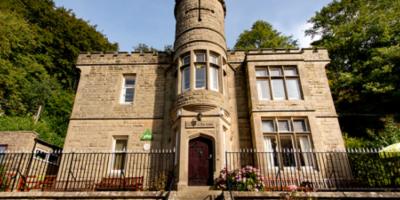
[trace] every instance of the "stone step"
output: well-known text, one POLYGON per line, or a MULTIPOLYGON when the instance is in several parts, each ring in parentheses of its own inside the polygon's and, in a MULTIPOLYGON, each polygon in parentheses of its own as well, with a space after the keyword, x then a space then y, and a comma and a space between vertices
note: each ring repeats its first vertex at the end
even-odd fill
POLYGON ((172 200, 217 200, 222 199, 223 192, 218 190, 211 190, 207 187, 208 188, 200 187, 190 187, 182 190, 175 191, 170 194, 169 199, 172 200))

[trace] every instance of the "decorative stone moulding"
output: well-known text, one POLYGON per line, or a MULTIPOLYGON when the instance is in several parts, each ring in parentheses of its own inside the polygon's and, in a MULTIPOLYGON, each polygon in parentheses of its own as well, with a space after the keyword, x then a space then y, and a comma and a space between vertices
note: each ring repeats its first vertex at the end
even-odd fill
POLYGON ((192 91, 188 91, 178 95, 175 108, 183 108, 186 110, 194 112, 206 112, 216 108, 219 106, 223 106, 224 105, 224 101, 223 96, 221 93, 215 91, 203 90, 196 90, 192 91))

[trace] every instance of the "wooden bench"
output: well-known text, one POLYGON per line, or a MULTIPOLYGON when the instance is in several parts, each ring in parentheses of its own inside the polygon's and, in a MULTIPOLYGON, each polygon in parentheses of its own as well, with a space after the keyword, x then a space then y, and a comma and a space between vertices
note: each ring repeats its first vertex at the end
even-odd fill
POLYGON ((39 176, 32 176, 20 177, 17 189, 18 191, 22 191, 39 190, 47 190, 52 187, 57 177, 54 175, 48 175, 43 177, 39 176))
POLYGON ((96 183, 95 190, 100 191, 132 191, 143 190, 143 182, 144 178, 142 177, 123 177, 119 178, 111 177, 106 177, 108 178, 103 178, 100 183, 96 183))

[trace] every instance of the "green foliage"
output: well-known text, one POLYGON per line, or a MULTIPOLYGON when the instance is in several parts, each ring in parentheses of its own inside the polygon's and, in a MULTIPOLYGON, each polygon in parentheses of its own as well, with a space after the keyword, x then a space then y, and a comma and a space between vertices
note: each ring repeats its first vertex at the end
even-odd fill
POLYGON ((139 52, 147 52, 158 51, 157 49, 153 47, 143 43, 140 43, 132 48, 134 48, 134 51, 139 52))
POLYGON ((400 164, 398 158, 386 159, 388 158, 380 158, 378 153, 349 153, 347 154, 349 161, 350 167, 354 177, 357 185, 361 187, 376 188, 394 188, 400 186, 400 170, 399 172, 400 164))
POLYGON ((381 130, 375 130, 371 129, 367 130, 368 135, 367 136, 362 138, 356 137, 351 137, 347 134, 344 135, 344 138, 346 145, 347 148, 379 148, 391 145, 391 144, 400 143, 400 129, 398 125, 394 121, 393 117, 387 117, 385 120, 385 125, 383 129, 381 130))
POLYGON ((313 36, 320 35, 321 39, 315 42, 314 46, 327 48, 330 54, 331 62, 328 68, 328 76, 337 108, 340 113, 355 113, 360 114, 367 113, 371 113, 383 116, 387 114, 399 113, 400 109, 398 105, 400 99, 400 1, 386 0, 335 0, 318 12, 309 21, 314 24, 312 28, 306 31, 307 34, 313 36))
POLYGON ((11 118, 21 116, 15 123, 3 123, 0 129, 5 130, 21 130, 15 127, 24 126, 24 130, 36 130, 44 139, 56 144, 62 144, 62 139, 65 135, 74 97, 75 88, 79 78, 79 71, 75 67, 76 59, 81 51, 114 51, 118 48, 116 44, 111 44, 104 35, 98 32, 95 27, 80 19, 76 18, 72 12, 63 8, 56 8, 52 0, 1 0, 0 5, 0 114, 11 118), (40 106, 44 107, 41 124, 44 128, 39 128, 21 119, 34 115, 40 106))
POLYGON ((292 36, 285 36, 276 30, 267 22, 260 20, 255 22, 250 30, 245 30, 239 37, 235 45, 235 49, 247 50, 251 49, 270 48, 293 48, 297 47, 297 41, 292 39, 292 36))
POLYGON ((56 134, 56 133, 52 128, 52 124, 45 120, 41 120, 35 124, 33 119, 31 116, 21 117, 0 116, 0 131, 34 131, 38 133, 40 133, 39 138, 44 139, 42 140, 50 141, 54 144, 60 146, 62 146, 64 138, 61 136, 56 134))

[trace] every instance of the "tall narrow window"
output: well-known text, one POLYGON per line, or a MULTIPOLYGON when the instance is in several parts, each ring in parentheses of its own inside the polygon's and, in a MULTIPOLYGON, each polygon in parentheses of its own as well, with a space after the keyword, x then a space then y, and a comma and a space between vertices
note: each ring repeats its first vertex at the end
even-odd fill
POLYGON ((265 152, 266 152, 267 165, 269 168, 273 168, 278 167, 278 157, 276 151, 277 142, 275 137, 269 136, 265 136, 264 139, 265 152))
POLYGON ((112 170, 112 172, 116 173, 120 173, 124 171, 125 169, 126 154, 127 146, 127 138, 115 138, 114 141, 114 146, 112 170))
POLYGON ((191 67, 187 66, 183 68, 182 69, 182 92, 184 92, 190 89, 190 68, 191 67))
POLYGON ((136 79, 135 75, 124 75, 124 83, 122 92, 121 103, 133 103, 135 94, 135 87, 136 79))
POLYGON ((180 69, 181 69, 181 91, 184 92, 189 90, 190 88, 190 63, 191 59, 190 54, 187 54, 181 58, 181 63, 182 65, 180 69))
POLYGON ((256 67, 256 80, 257 90, 258 96, 260 100, 298 100, 303 98, 302 95, 299 76, 296 66, 270 66, 266 67, 256 67))
POLYGON ((219 75, 218 77, 219 72, 219 68, 214 66, 211 66, 210 69, 210 89, 215 91, 219 91, 219 75))
POLYGON ((199 52, 195 52, 195 88, 198 89, 205 89, 206 87, 206 52, 201 51, 199 52))
POLYGON ((206 66, 201 64, 197 64, 196 67, 196 89, 204 89, 206 84, 206 66))

